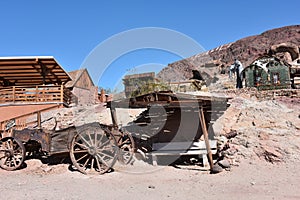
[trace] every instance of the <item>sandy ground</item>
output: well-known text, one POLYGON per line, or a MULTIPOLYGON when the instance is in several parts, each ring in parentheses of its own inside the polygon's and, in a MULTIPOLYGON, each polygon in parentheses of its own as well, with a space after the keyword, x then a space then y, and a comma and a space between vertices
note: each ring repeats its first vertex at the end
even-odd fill
POLYGON ((90 176, 84 175, 78 172, 69 170, 67 164, 62 164, 50 166, 43 164, 38 160, 26 160, 27 167, 21 170, 11 172, 0 170, 1 186, 0 184, 1 199, 111 199, 256 199, 300 199, 300 163, 284 163, 272 164, 257 160, 255 162, 248 160, 242 160, 239 167, 232 166, 231 171, 227 171, 217 174, 209 174, 209 172, 198 166, 154 166, 143 164, 139 166, 116 167, 115 171, 107 174, 90 176))

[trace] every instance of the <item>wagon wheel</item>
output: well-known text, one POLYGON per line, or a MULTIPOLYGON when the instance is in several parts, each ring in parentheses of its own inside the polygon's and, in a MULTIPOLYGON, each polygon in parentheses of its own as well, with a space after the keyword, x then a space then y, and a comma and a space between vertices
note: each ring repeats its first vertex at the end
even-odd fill
POLYGON ((117 143, 120 150, 118 158, 118 160, 122 163, 126 165, 130 163, 132 160, 134 154, 135 148, 135 143, 133 138, 132 135, 127 132, 122 132, 120 137, 117 139, 117 143))
POLYGON ((93 126, 93 125, 78 131, 78 133, 73 138, 71 142, 70 151, 70 157, 73 164, 79 171, 85 174, 93 174, 95 173, 102 174, 110 170, 116 161, 118 152, 118 148, 115 139, 111 133, 106 132, 99 126, 93 126))
POLYGON ((0 141, 0 167, 6 170, 11 171, 17 169, 23 164, 25 157, 25 148, 23 144, 23 143, 16 139, 11 137, 5 137, 7 138, 2 138, 0 141))

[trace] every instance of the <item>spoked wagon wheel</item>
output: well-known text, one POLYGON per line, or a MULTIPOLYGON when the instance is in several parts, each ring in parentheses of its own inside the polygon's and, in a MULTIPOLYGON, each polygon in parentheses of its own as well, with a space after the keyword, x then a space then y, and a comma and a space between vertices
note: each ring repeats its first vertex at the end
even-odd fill
POLYGON ((127 132, 122 132, 120 137, 117 139, 117 143, 119 148, 119 153, 118 160, 122 163, 126 165, 130 163, 132 160, 134 154, 135 148, 135 143, 133 138, 132 135, 127 132))
POLYGON ((106 132, 98 125, 91 125, 77 131, 79 132, 73 137, 71 142, 70 157, 72 162, 77 169, 81 172, 85 174, 93 174, 95 173, 102 174, 106 172, 112 168, 116 161, 118 153, 118 148, 114 137, 110 133, 106 132))
POLYGON ((7 138, 2 138, 0 141, 0 167, 3 169, 11 171, 17 169, 23 164, 25 157, 25 148, 23 144, 23 143, 16 139, 11 137, 5 137, 7 138))

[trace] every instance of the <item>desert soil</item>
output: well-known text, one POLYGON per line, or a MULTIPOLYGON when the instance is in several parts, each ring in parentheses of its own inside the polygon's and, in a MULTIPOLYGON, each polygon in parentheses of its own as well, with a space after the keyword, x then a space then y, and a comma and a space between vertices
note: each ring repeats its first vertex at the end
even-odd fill
POLYGON ((273 164, 257 159, 256 161, 244 159, 239 166, 233 166, 230 171, 225 171, 218 174, 212 174, 198 166, 154 166, 143 164, 139 166, 137 171, 136 166, 120 167, 116 167, 115 171, 108 174, 87 176, 75 171, 68 170, 68 164, 62 164, 50 166, 43 164, 38 160, 26 160, 27 168, 20 170, 11 172, 0 170, 1 183, 0 187, 1 195, 1 199, 93 199, 256 199, 300 199, 300 163, 290 162, 273 164))

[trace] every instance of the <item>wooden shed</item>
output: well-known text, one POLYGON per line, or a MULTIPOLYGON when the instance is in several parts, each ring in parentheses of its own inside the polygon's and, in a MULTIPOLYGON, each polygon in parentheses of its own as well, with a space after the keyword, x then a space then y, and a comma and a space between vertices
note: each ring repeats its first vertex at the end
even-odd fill
POLYGON ((77 104, 81 105, 94 104, 98 102, 98 87, 94 85, 94 84, 86 68, 83 69, 81 69, 69 72, 69 76, 70 75, 72 80, 67 83, 66 87, 71 90, 76 99, 77 104))
POLYGON ((244 69, 242 73, 244 74, 245 80, 245 86, 248 87, 255 87, 259 90, 282 89, 290 88, 291 86, 289 67, 275 57, 264 56, 257 59, 251 64, 244 69))

